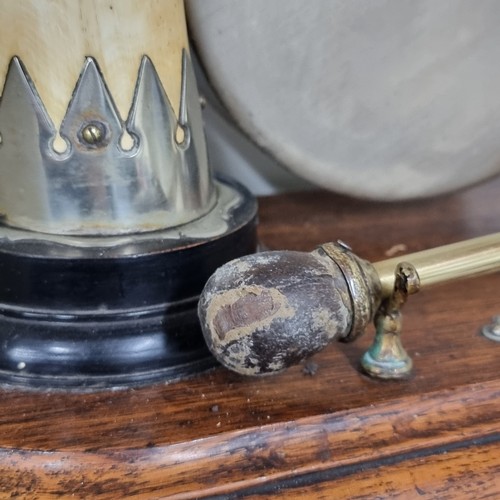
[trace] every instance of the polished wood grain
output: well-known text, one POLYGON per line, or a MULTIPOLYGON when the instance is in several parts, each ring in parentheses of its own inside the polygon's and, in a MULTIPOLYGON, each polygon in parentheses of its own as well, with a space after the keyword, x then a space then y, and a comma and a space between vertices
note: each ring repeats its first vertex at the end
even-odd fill
MULTIPOLYGON (((0 493, 2 497, 145 498, 201 498, 216 495, 293 498, 421 498, 470 498, 500 494, 498 452, 500 440, 500 345, 481 337, 479 327, 500 311, 498 273, 433 288, 411 297, 404 311, 404 343, 415 363, 415 372, 408 381, 375 381, 359 372, 359 358, 370 344, 372 329, 356 343, 332 345, 313 359, 318 368, 313 374, 302 365, 276 376, 257 379, 241 377, 220 367, 183 381, 131 389, 90 393, 31 392, 5 387, 0 390, 0 493)), ((260 200, 260 239, 267 248, 310 250, 320 243, 339 238, 349 243, 358 254, 370 260, 382 260, 394 245, 404 245, 410 252, 500 230, 500 179, 448 197, 393 205, 355 201, 324 192, 293 193, 260 200)))
MULTIPOLYGON (((339 500, 367 500, 391 498, 403 500, 415 498, 423 500, 433 499, 446 500, 473 500, 497 498, 499 489, 498 478, 500 471, 500 445, 497 443, 480 447, 462 448, 455 451, 437 453, 394 464, 390 459, 387 465, 379 463, 375 468, 365 464, 362 470, 353 473, 352 468, 341 471, 331 471, 329 479, 316 482, 317 475, 311 475, 300 482, 308 484, 292 484, 286 490, 282 485, 266 489, 265 498, 273 498, 287 496, 294 499, 339 500)), ((252 494, 246 497, 252 499, 262 498, 264 494, 252 494)))

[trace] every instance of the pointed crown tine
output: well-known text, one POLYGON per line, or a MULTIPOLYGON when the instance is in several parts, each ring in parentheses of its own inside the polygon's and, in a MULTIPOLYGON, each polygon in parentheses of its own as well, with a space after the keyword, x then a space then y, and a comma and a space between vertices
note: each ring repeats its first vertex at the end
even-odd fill
POLYGON ((58 234, 110 235, 164 229, 189 222, 207 213, 215 203, 215 190, 206 158, 206 149, 195 79, 188 53, 183 50, 181 96, 178 121, 152 61, 145 55, 141 61, 131 107, 126 121, 122 120, 95 59, 87 56, 59 131, 68 146, 63 154, 57 153, 52 146, 57 131, 27 71, 18 56, 11 60, 0 100, 0 209, 4 224, 37 231, 58 234), (132 149, 123 148, 121 141, 125 133, 135 140, 132 149), (179 126, 185 131, 185 140, 179 144, 174 137, 179 126), (15 164, 15 175, 11 167, 15 164))
POLYGON ((7 105, 8 95, 14 93, 25 93, 27 97, 27 101, 31 103, 38 120, 44 129, 56 132, 55 127, 47 111, 26 68, 19 57, 15 56, 10 61, 2 93, 0 96, 0 115, 7 105))

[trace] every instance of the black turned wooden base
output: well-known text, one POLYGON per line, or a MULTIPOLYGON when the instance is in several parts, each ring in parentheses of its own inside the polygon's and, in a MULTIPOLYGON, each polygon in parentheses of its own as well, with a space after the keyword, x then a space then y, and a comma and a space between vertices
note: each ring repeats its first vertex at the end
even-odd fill
POLYGON ((214 361, 207 350, 200 330, 196 312, 198 296, 210 275, 224 262, 256 251, 256 201, 241 185, 224 183, 237 191, 239 203, 229 211, 226 231, 216 236, 202 238, 184 237, 180 226, 178 239, 167 238, 160 232, 136 241, 106 247, 65 245, 46 239, 22 239, 0 243, 0 343, 0 381, 34 387, 72 388, 87 389, 139 384, 152 381, 177 379, 214 365, 214 361))

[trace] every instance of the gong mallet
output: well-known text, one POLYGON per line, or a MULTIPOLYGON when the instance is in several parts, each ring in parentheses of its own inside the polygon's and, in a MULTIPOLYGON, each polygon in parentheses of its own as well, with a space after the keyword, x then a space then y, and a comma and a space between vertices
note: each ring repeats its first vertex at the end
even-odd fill
MULTIPOLYGON (((362 359, 363 368, 370 375, 382 378, 402 378, 411 374, 412 362, 401 344, 401 308, 408 296, 422 288, 452 280, 489 273, 500 270, 500 233, 486 236, 389 259, 371 264, 355 255, 347 245, 341 242, 324 244, 310 253, 291 251, 275 251, 258 253, 234 260, 219 268, 207 283, 201 295, 198 311, 205 339, 213 355, 227 368, 245 375, 262 375, 278 372, 305 359, 324 348, 331 340, 350 341, 358 337, 371 321, 375 322, 376 331, 374 343, 362 359)), ((492 340, 500 340, 500 336, 488 335, 492 340)))

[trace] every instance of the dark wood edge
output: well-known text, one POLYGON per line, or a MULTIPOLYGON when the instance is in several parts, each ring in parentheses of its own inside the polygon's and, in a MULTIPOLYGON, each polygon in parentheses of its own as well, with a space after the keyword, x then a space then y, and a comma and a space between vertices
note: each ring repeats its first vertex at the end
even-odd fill
POLYGON ((500 380, 396 399, 372 407, 354 408, 346 411, 216 435, 191 442, 140 449, 110 449, 102 451, 49 451, 0 449, 0 492, 16 491, 21 495, 31 491, 47 496, 70 495, 74 492, 80 497, 101 495, 100 498, 115 498, 119 495, 170 495, 174 498, 198 498, 234 492, 268 482, 385 458, 398 455, 403 459, 418 450, 449 446, 461 442, 498 433, 500 420, 500 380))

